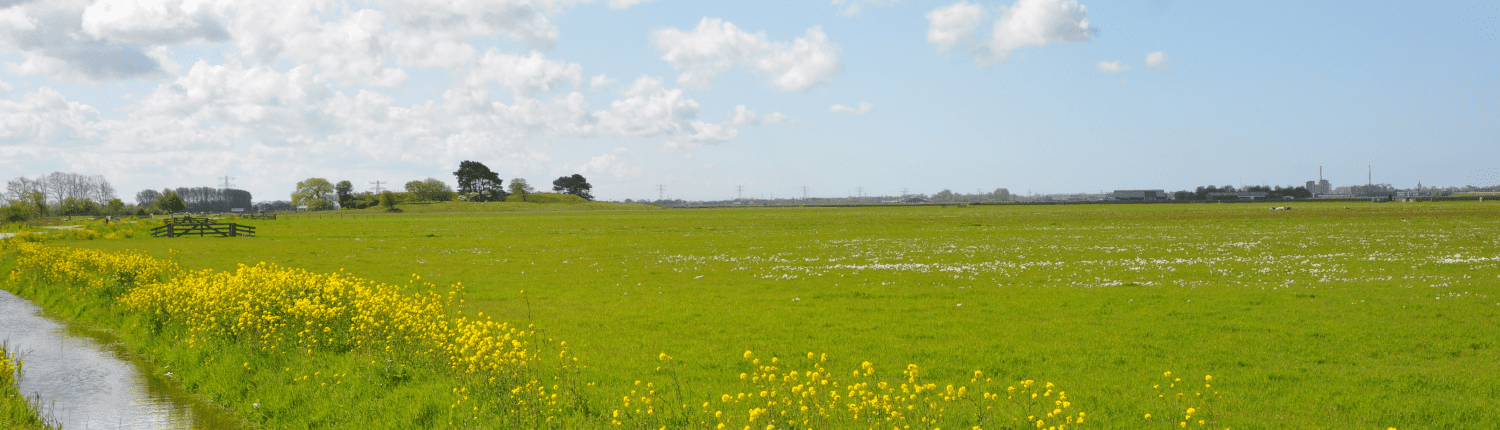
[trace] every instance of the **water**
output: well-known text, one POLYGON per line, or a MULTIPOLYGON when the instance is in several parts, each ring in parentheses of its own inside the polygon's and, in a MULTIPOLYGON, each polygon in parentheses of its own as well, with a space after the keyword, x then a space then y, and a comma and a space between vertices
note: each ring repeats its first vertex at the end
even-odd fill
POLYGON ((0 289, 0 339, 5 341, 9 351, 24 360, 23 373, 18 382, 19 390, 29 397, 39 395, 41 410, 62 424, 62 429, 233 429, 239 427, 236 421, 220 412, 196 402, 175 386, 164 370, 154 369, 150 364, 131 360, 120 345, 104 341, 97 336, 69 332, 65 326, 43 317, 35 305, 0 289))

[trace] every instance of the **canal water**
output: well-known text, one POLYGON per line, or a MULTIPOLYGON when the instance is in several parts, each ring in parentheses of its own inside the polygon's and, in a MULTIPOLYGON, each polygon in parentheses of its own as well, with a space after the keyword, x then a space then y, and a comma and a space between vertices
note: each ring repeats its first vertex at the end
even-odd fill
POLYGON ((0 341, 5 342, 9 351, 24 361, 23 373, 18 382, 19 390, 29 398, 40 397, 40 410, 62 424, 64 430, 89 429, 239 429, 238 423, 226 414, 195 401, 175 385, 167 369, 154 368, 148 363, 131 359, 121 345, 109 342, 96 335, 71 331, 63 325, 42 316, 37 306, 4 290, 0 290, 0 341))

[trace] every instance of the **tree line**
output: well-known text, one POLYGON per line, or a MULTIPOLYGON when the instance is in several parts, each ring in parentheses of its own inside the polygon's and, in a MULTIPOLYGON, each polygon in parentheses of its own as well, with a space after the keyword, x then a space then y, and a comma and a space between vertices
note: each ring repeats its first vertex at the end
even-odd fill
MULTIPOLYGON (((1230 184, 1220 187, 1210 185, 1197 187, 1192 191, 1183 190, 1172 193, 1175 200, 1211 200, 1215 198, 1211 193, 1263 192, 1266 192, 1266 199, 1279 199, 1287 197, 1298 198, 1312 198, 1312 193, 1303 186, 1291 187, 1271 186, 1247 186, 1238 189, 1230 184)), ((1217 198, 1233 200, 1239 197, 1217 197, 1217 198)))
POLYGON ((64 172, 54 172, 34 179, 23 176, 7 181, 5 193, 0 196, 0 202, 4 203, 4 210, 0 212, 0 220, 14 222, 36 217, 55 215, 92 215, 123 214, 127 206, 116 197, 114 187, 101 175, 86 175, 64 172))
MULTIPOLYGON (((464 160, 453 174, 458 185, 457 191, 437 178, 410 181, 404 184, 404 192, 385 190, 378 193, 371 191, 356 192, 351 181, 345 180, 333 183, 325 178, 314 177, 298 182, 286 206, 291 207, 305 207, 310 210, 349 209, 362 209, 379 206, 392 210, 398 203, 456 201, 476 202, 527 201, 528 197, 537 191, 523 178, 513 178, 507 188, 499 175, 480 162, 464 160)), ((588 200, 594 200, 590 191, 592 187, 581 174, 560 177, 553 181, 553 192, 575 195, 588 200)))

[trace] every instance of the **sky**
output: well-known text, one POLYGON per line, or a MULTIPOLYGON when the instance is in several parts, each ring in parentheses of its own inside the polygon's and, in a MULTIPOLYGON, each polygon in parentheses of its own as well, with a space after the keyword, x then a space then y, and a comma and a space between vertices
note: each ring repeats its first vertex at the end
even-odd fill
POLYGON ((105 176, 127 202, 140 190, 223 185, 225 177, 259 201, 288 199, 297 182, 312 177, 352 181, 360 191, 432 177, 457 185, 452 173, 463 160, 481 161, 505 179, 521 177, 544 191, 556 177, 582 173, 599 199, 692 199, 830 197, 1008 190, 1015 194, 1100 192, 1118 189, 1189 189, 1202 185, 1299 185, 1322 174, 1336 186, 1373 182, 1397 185, 1493 185, 1500 160, 1500 8, 1475 1, 1259 2, 1032 0, 966 1, 871 0, 737 1, 616 0, 257 0, 0 0, 0 175, 7 179, 59 171, 105 176))

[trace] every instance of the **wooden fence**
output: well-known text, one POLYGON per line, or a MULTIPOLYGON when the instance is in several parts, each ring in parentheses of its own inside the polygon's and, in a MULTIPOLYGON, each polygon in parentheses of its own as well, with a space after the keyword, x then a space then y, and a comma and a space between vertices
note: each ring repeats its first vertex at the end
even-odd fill
POLYGON ((205 218, 199 218, 183 217, 183 219, 174 218, 166 224, 152 229, 152 237, 177 237, 189 235, 205 236, 212 235, 224 237, 253 237, 256 227, 231 223, 218 223, 212 222, 205 218))

